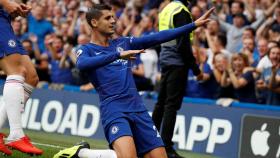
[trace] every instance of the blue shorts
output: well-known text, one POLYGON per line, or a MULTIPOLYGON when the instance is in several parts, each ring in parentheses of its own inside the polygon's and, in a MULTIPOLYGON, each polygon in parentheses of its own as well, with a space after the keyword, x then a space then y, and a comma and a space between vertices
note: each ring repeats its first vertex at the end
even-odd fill
POLYGON ((110 145, 111 149, 112 147, 112 143, 117 139, 123 136, 132 136, 134 140, 136 146, 137 154, 138 156, 142 156, 148 152, 156 148, 165 146, 150 116, 147 111, 143 111, 145 112, 139 112, 123 113, 119 116, 123 116, 118 118, 117 118, 106 125, 104 127, 105 136, 110 145))
POLYGON ((15 54, 15 53, 23 55, 27 55, 27 53, 24 49, 17 37, 15 35, 9 20, 8 17, 0 16, 0 58, 4 58, 3 57, 11 54, 15 54))

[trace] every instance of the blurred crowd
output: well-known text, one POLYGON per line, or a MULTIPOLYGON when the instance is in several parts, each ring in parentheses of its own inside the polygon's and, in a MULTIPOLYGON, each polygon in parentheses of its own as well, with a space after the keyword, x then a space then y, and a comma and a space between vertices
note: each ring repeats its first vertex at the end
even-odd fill
MULTIPOLYGON (((198 64, 204 75, 203 80, 198 82, 190 70, 185 95, 191 97, 215 99, 222 98, 232 98, 244 102, 264 104, 280 105, 280 4, 280 0, 191 0, 189 7, 194 20, 198 18, 208 9, 214 5, 216 9, 215 13, 210 19, 214 19, 204 27, 199 28, 194 31, 193 52, 198 64)), ((138 37, 152 34, 158 31, 158 14, 170 1, 166 0, 55 0, 28 0, 27 3, 33 8, 31 14, 26 18, 17 18, 13 20, 12 25, 15 33, 22 42, 24 47, 28 52, 36 68, 41 83, 52 83, 55 85, 60 85, 67 84, 79 86, 82 91, 86 91, 94 89, 94 85, 89 84, 86 76, 81 72, 75 68, 76 58, 73 52, 82 44, 90 42, 90 35, 91 31, 87 24, 85 16, 88 8, 98 3, 107 3, 111 5, 115 14, 116 22, 116 32, 115 36, 133 36, 138 37)), ((160 46, 145 50, 134 63, 132 69, 137 87, 139 91, 156 91, 160 76, 159 60, 160 46)))

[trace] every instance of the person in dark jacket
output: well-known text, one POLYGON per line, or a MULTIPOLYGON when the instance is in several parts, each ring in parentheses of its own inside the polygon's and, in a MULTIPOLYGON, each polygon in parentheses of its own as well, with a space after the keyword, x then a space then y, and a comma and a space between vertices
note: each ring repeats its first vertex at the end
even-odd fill
MULTIPOLYGON (((176 39, 162 44, 161 47, 160 57, 161 75, 162 73, 160 84, 159 94, 158 99, 153 112, 152 118, 154 122, 157 129, 161 129, 161 135, 166 147, 166 150, 169 158, 182 158, 173 148, 173 144, 172 140, 174 128, 176 120, 177 111, 181 108, 182 101, 186 84, 188 72, 190 68, 199 81, 203 78, 203 76, 196 63, 194 57, 192 53, 192 48, 191 43, 193 35, 191 33, 182 36, 176 39)), ((186 6, 187 6, 189 0, 174 0, 167 5, 162 11, 159 15, 159 30, 165 30, 179 27, 192 22, 191 14, 186 6)))

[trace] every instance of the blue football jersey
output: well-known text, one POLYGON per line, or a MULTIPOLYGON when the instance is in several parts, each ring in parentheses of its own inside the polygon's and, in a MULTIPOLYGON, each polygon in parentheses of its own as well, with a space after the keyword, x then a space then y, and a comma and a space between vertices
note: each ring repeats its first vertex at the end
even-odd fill
MULTIPOLYGON (((99 95, 101 106, 101 112, 104 117, 109 117, 116 112, 138 112, 145 111, 146 109, 142 100, 136 88, 131 70, 132 64, 131 60, 126 60, 117 58, 109 64, 100 66, 95 69, 91 69, 85 70, 87 72, 89 79, 96 89, 99 95)), ((81 46, 77 51, 78 61, 82 56, 91 57, 100 57, 120 52, 126 50, 130 50, 130 45, 129 38, 120 38, 110 41, 110 47, 103 47, 92 43, 86 44, 81 46)))

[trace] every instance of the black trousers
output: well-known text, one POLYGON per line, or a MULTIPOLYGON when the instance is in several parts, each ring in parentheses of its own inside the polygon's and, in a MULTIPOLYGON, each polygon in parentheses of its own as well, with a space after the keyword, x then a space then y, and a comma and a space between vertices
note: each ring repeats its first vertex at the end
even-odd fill
POLYGON ((172 140, 174 128, 176 120, 177 111, 181 108, 182 101, 184 96, 185 89, 187 81, 188 68, 184 66, 170 66, 168 67, 162 68, 162 74, 161 79, 158 99, 153 112, 152 118, 158 130, 160 130, 161 128, 161 136, 166 146, 166 148, 169 148, 173 146, 173 144, 172 140), (162 128, 161 127, 162 124, 162 128))

